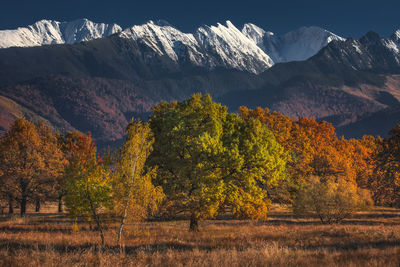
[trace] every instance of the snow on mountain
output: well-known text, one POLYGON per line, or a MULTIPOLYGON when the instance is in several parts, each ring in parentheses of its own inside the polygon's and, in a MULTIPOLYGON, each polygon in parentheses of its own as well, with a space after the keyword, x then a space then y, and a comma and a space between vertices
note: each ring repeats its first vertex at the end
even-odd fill
POLYGON ((60 22, 52 20, 42 20, 26 27, 21 27, 14 30, 0 30, 0 48, 15 47, 27 47, 51 44, 75 43, 77 42, 86 41, 107 36, 122 31, 121 27, 116 24, 95 23, 86 19, 81 19, 70 22, 60 22))
POLYGON ((241 70, 246 70, 254 73, 258 73, 267 69, 273 65, 271 58, 260 49, 252 40, 248 38, 229 21, 225 25, 219 24, 216 26, 204 26, 197 29, 194 34, 190 33, 184 33, 169 25, 164 23, 156 23, 150 20, 148 23, 138 26, 134 26, 121 32, 119 36, 125 38, 131 38, 147 46, 160 56, 165 55, 169 56, 174 61, 189 61, 195 65, 200 66, 205 66, 209 68, 221 67, 233 68, 241 70))
POLYGON ((345 39, 319 27, 303 27, 297 30, 285 34, 281 36, 274 35, 272 32, 267 32, 258 27, 249 23, 244 25, 242 31, 247 37, 251 39, 267 54, 271 57, 274 63, 305 60, 316 54, 321 49, 333 40, 345 40, 345 39))
POLYGON ((141 25, 137 25, 130 28, 126 29, 119 34, 120 37, 135 40, 147 46, 160 56, 165 55, 176 61, 182 60, 185 55, 185 49, 187 49, 187 55, 192 62, 197 65, 203 65, 204 55, 200 52, 200 48, 193 34, 187 34, 180 31, 165 22, 159 22, 149 21, 148 23, 141 25))
POLYGON ((247 70, 251 72, 256 73, 266 70, 274 64, 271 58, 257 46, 257 44, 246 36, 229 21, 226 21, 226 25, 219 24, 216 26, 204 26, 199 28, 194 35, 200 46, 205 50, 215 55, 218 61, 222 61, 223 65, 241 70, 247 70))
POLYGON ((397 55, 396 59, 400 60, 400 30, 397 30, 394 34, 385 40, 385 45, 397 55))
MULTIPOLYGON (((316 27, 306 27, 278 36, 250 23, 245 24, 241 31, 228 20, 224 25, 219 23, 215 26, 204 26, 200 27, 192 33, 184 33, 164 21, 150 21, 142 25, 137 25, 123 30, 116 24, 95 23, 86 19, 82 19, 69 22, 61 22, 50 20, 41 20, 32 25, 12 30, 0 30, 0 49, 14 46, 24 47, 66 43, 70 44, 105 37, 118 32, 120 37, 134 40, 147 49, 142 51, 147 59, 155 55, 166 56, 178 63, 186 62, 211 69, 218 67, 232 68, 251 72, 256 74, 264 71, 276 63, 283 62, 305 60, 314 55, 322 48, 333 40, 344 40, 344 39, 326 30, 316 27)), ((398 32, 388 45, 394 49, 399 49, 400 30, 398 32)))
POLYGON ((61 32, 63 33, 64 39, 66 43, 73 43, 92 40, 112 35, 113 34, 122 31, 122 29, 119 25, 112 23, 114 24, 95 23, 86 19, 76 20, 71 22, 67 22, 61 23, 60 28, 61 32))
POLYGON ((381 38, 378 33, 371 31, 357 40, 350 38, 343 42, 331 42, 322 52, 325 62, 333 59, 341 65, 350 67, 355 70, 375 70, 379 72, 385 71, 392 72, 396 72, 400 71, 400 45, 398 32, 387 38, 381 38))

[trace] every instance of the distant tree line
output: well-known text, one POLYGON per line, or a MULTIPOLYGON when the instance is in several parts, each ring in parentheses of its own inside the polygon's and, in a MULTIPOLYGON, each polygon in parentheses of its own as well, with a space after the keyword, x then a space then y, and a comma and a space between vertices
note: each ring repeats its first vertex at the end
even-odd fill
POLYGON ((164 218, 183 214, 190 219, 189 227, 190 231, 198 231, 199 221, 223 213, 229 213, 238 218, 266 220, 271 202, 291 204, 297 214, 317 214, 323 223, 338 222, 358 211, 374 204, 400 207, 400 125, 391 130, 389 138, 365 136, 360 139, 347 139, 337 136, 331 124, 306 118, 296 120, 279 113, 259 108, 252 110, 242 106, 238 114, 227 112, 227 108, 212 101, 209 95, 194 94, 190 99, 180 102, 162 102, 153 108, 153 113, 148 122, 132 120, 127 127, 125 143, 116 151, 104 153, 100 156, 90 135, 77 132, 55 133, 43 124, 35 124, 23 118, 17 119, 6 134, 0 140, 0 192, 2 205, 8 205, 8 213, 14 213, 14 208, 17 203, 21 217, 25 214, 28 203, 34 203, 36 211, 40 211, 40 204, 46 201, 58 201, 59 212, 63 212, 63 202, 71 216, 85 218, 90 224, 94 223, 104 245, 104 216, 109 215, 119 221, 118 239, 121 243, 124 227, 127 222, 146 219, 149 215, 164 218))

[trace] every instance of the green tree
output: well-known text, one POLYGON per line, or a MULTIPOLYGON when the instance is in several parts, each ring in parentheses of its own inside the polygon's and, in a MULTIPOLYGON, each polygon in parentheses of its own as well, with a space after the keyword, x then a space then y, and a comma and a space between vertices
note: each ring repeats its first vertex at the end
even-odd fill
POLYGON ((112 209, 112 187, 110 175, 107 165, 102 160, 96 153, 96 147, 90 135, 81 135, 72 147, 74 157, 71 158, 66 169, 65 181, 66 191, 65 202, 70 214, 77 217, 82 215, 90 222, 95 220, 101 239, 102 246, 106 242, 104 241, 103 220, 99 213, 102 208, 112 209))
MULTIPOLYGON (((65 166, 66 170, 70 170, 71 166, 69 162, 73 163, 77 158, 88 158, 92 157, 93 151, 92 149, 87 149, 91 147, 90 144, 92 141, 90 137, 82 133, 77 131, 72 131, 74 132, 58 133, 56 134, 59 146, 64 156, 65 162, 66 160, 65 166)), ((64 172, 64 175, 58 177, 55 184, 55 195, 54 197, 58 199, 58 213, 63 211, 62 201, 67 192, 66 180, 69 174, 68 172, 64 172)), ((94 149, 94 145, 92 148, 94 149)))
POLYGON ((198 221, 203 218, 215 216, 221 204, 225 200, 223 174, 223 167, 220 163, 223 156, 222 136, 223 132, 223 121, 227 114, 226 107, 213 103, 210 96, 202 96, 198 94, 183 102, 162 103, 153 108, 154 115, 150 118, 150 125, 155 137, 154 150, 150 158, 151 166, 158 166, 158 175, 155 183, 163 187, 164 192, 167 196, 173 212, 190 212, 190 231, 198 231, 198 221))
POLYGON ((196 94, 184 102, 161 103, 152 109, 154 114, 150 119, 150 126, 155 136, 154 150, 150 157, 150 166, 158 166, 158 173, 155 184, 162 186, 173 212, 190 212, 190 231, 197 231, 199 219, 214 217, 220 209, 227 205, 232 207, 236 214, 243 216, 247 213, 251 217, 259 218, 260 209, 266 212, 267 202, 267 197, 262 187, 265 182, 278 179, 284 171, 284 159, 280 160, 283 155, 282 150, 273 137, 263 125, 253 120, 244 121, 239 116, 228 114, 226 107, 213 102, 209 95, 196 94), (278 159, 274 167, 274 156, 278 159))
POLYGON ((317 214, 322 223, 336 223, 341 221, 346 218, 351 217, 356 212, 371 207, 373 204, 369 191, 359 188, 353 183, 341 179, 337 181, 333 179, 313 176, 303 184, 299 191, 297 193, 293 207, 294 213, 298 215, 317 214))
POLYGON ((113 175, 113 194, 114 208, 117 214, 121 219, 118 234, 118 242, 121 243, 122 234, 124 226, 127 220, 141 220, 147 217, 148 214, 157 210, 157 207, 163 198, 162 187, 154 187, 151 180, 155 173, 153 169, 146 172, 144 169, 146 161, 152 149, 152 145, 154 140, 150 129, 147 123, 132 120, 129 124, 126 131, 127 135, 124 145, 119 150, 116 157, 113 175))
POLYGON ((5 136, 0 139, 0 165, 2 170, 1 181, 2 190, 11 198, 16 200, 20 205, 20 213, 22 217, 26 212, 27 200, 38 201, 43 201, 51 192, 55 179, 60 176, 63 170, 63 159, 61 151, 58 147, 56 138, 48 128, 42 124, 34 124, 21 117, 15 121, 5 136))
POLYGON ((287 157, 282 146, 276 140, 272 132, 262 123, 256 119, 243 119, 235 114, 229 114, 226 121, 224 129, 224 141, 227 175, 225 178, 226 188, 226 204, 232 208, 234 214, 238 217, 266 220, 267 213, 269 206, 270 200, 266 189, 283 179, 286 178, 286 167, 287 157))

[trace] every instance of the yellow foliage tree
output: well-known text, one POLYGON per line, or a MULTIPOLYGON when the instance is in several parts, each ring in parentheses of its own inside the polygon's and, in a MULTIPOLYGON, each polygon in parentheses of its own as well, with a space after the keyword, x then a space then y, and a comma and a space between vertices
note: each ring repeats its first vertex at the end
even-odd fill
POLYGON ((152 145, 154 141, 151 131, 147 123, 132 120, 126 129, 127 135, 124 145, 119 150, 116 156, 113 175, 113 193, 114 209, 116 213, 121 219, 118 234, 118 242, 121 243, 123 228, 127 220, 133 221, 145 219, 149 213, 156 211, 159 204, 164 196, 161 187, 154 187, 151 181, 155 174, 154 170, 145 171, 144 169, 147 158, 152 150, 152 145))

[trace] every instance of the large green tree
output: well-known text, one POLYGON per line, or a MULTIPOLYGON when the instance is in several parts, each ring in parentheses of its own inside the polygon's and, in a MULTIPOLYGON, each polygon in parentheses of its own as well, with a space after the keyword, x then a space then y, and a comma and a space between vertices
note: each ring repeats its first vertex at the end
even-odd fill
POLYGON ((268 202, 266 193, 262 189, 265 182, 282 178, 285 167, 285 163, 283 150, 266 127, 254 120, 243 120, 238 115, 228 114, 226 107, 212 101, 209 95, 194 94, 189 100, 181 102, 161 103, 152 109, 154 114, 150 119, 150 126, 155 136, 154 150, 151 154, 149 164, 158 167, 157 184, 162 186, 173 212, 190 212, 190 230, 198 230, 198 220, 215 216, 223 206, 231 206, 236 215, 242 216, 247 215, 257 218, 263 218, 258 215, 262 209, 265 214, 268 202))
POLYGON ((225 204, 230 207, 236 216, 240 217, 256 219, 266 219, 268 209, 270 200, 266 189, 287 177, 286 170, 286 166, 287 156, 282 146, 276 140, 272 132, 262 123, 256 119, 244 119, 235 114, 228 114, 224 129, 223 145, 225 149, 225 158, 227 174, 224 179, 226 184, 226 199, 225 204))

